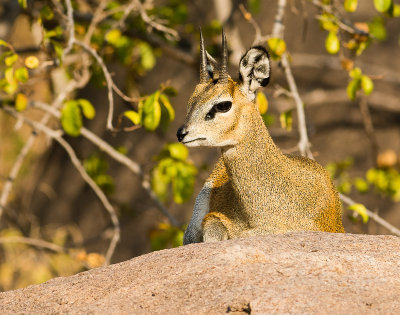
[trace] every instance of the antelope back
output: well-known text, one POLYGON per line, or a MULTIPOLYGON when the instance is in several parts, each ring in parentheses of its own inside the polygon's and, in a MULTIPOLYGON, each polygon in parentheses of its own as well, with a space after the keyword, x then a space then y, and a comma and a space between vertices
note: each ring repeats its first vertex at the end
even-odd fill
POLYGON ((239 64, 239 78, 238 82, 233 81, 227 73, 227 62, 228 58, 226 38, 222 30, 222 58, 220 66, 205 50, 203 37, 200 31, 200 49, 201 53, 200 74, 200 80, 188 102, 185 124, 179 128, 177 134, 178 140, 188 146, 213 146, 220 147, 236 145, 245 139, 251 125, 252 117, 259 114, 254 102, 256 90, 260 87, 268 84, 270 76, 270 61, 268 51, 262 46, 251 47, 242 57, 239 64))

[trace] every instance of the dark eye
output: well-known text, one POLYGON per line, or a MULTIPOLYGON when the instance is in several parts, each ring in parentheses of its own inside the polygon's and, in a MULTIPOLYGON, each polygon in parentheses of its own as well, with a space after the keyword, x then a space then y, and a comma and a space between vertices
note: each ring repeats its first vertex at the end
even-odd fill
POLYGON ((232 105, 232 102, 230 101, 226 101, 217 104, 212 107, 210 111, 206 114, 205 120, 210 120, 214 118, 216 113, 219 112, 223 113, 227 112, 231 109, 232 105))
POLYGON ((216 112, 220 112, 224 113, 229 111, 230 110, 232 106, 232 102, 230 101, 226 101, 217 104, 212 107, 215 108, 216 112))

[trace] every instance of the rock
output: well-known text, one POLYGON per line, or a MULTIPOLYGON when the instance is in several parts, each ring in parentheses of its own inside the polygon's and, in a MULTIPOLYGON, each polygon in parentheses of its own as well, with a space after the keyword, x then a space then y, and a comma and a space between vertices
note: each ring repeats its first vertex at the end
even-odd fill
POLYGON ((88 271, 69 277, 53 279, 45 283, 17 290, 0 293, 0 314, 51 314, 55 313, 106 314, 259 314, 285 313, 300 314, 400 314, 400 237, 384 236, 300 232, 281 235, 275 235, 205 244, 196 244, 151 253, 120 263, 88 271))

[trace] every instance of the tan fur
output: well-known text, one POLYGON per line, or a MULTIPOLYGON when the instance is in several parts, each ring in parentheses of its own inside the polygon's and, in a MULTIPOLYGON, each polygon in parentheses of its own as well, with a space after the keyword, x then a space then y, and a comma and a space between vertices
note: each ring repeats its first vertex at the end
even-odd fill
POLYGON ((185 127, 187 131, 185 138, 189 146, 220 146, 222 155, 204 186, 212 190, 207 196, 208 209, 201 226, 203 239, 193 238, 191 228, 185 232, 185 243, 204 241, 213 241, 273 233, 283 233, 291 231, 307 231, 344 232, 341 216, 342 211, 337 192, 326 170, 316 162, 307 158, 283 154, 275 145, 267 130, 255 104, 241 92, 237 83, 229 79, 227 84, 214 84, 211 80, 206 84, 199 84, 189 102, 185 127), (229 112, 217 115, 212 122, 205 121, 204 116, 219 99, 231 99, 233 104, 229 112))

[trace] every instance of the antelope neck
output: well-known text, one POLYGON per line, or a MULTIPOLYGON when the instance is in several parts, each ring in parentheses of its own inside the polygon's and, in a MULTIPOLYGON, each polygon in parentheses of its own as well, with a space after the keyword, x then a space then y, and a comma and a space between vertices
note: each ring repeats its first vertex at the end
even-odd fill
POLYGON ((257 112, 257 117, 249 125, 253 127, 249 130, 248 137, 243 141, 235 146, 222 149, 222 155, 225 166, 232 182, 233 187, 245 209, 261 206, 255 203, 259 198, 254 198, 258 193, 271 195, 274 190, 274 182, 279 182, 278 178, 287 172, 286 167, 288 158, 282 154, 282 153, 274 143, 261 118, 257 112))

